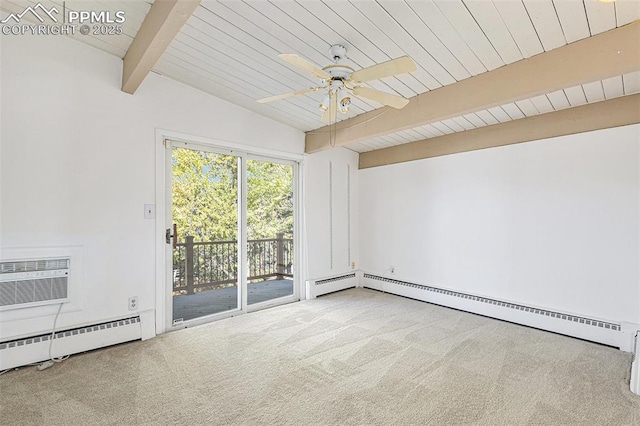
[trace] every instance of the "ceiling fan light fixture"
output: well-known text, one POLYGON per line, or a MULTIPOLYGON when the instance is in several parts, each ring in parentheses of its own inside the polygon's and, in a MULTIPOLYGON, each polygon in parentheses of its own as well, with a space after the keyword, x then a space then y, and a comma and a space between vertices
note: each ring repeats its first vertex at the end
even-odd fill
POLYGON ((349 109, 351 102, 350 97, 347 97, 340 102, 340 107, 339 109, 341 113, 346 114, 348 111, 349 113, 349 109))
POLYGON ((319 106, 319 109, 323 111, 326 111, 329 107, 330 99, 329 94, 325 94, 319 106))
POLYGON ((338 101, 339 111, 344 114, 348 112, 351 104, 351 99, 348 93, 344 90, 340 89, 338 93, 338 101))

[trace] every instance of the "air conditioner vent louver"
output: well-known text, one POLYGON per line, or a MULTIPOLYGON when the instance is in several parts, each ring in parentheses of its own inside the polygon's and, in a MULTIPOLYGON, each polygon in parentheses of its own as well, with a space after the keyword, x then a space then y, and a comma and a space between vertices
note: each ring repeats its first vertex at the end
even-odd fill
POLYGON ((45 259, 10 261, 0 262, 0 310, 5 310, 64 302, 68 300, 68 289, 70 269, 70 258, 58 258, 56 259, 45 259))
POLYGON ((4 262, 0 262, 0 274, 22 272, 29 272, 53 270, 69 269, 70 259, 66 258, 64 259, 53 259, 31 260, 4 262))

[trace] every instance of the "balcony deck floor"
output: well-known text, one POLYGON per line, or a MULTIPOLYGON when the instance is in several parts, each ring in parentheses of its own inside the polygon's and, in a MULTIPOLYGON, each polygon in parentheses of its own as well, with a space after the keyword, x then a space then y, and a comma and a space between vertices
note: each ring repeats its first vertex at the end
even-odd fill
MULTIPOLYGON (((237 308, 237 286, 220 289, 205 291, 189 295, 173 296, 173 316, 175 320, 181 318, 185 321, 237 308)), ((290 278, 280 280, 272 280, 256 283, 250 283, 248 286, 248 304, 250 305, 293 294, 293 282, 290 278)))

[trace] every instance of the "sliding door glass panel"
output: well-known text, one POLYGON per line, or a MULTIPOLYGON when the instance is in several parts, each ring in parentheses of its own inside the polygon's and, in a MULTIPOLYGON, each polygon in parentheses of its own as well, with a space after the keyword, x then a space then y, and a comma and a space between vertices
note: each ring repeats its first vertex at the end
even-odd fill
POLYGON ((174 147, 172 151, 172 213, 177 244, 173 250, 173 324, 239 308, 238 263, 238 198, 238 187, 239 157, 186 148, 174 147))
POLYGON ((248 159, 247 164, 247 258, 248 262, 247 303, 250 305, 293 295, 293 279, 294 251, 293 238, 294 220, 293 185, 293 166, 262 160, 248 159))

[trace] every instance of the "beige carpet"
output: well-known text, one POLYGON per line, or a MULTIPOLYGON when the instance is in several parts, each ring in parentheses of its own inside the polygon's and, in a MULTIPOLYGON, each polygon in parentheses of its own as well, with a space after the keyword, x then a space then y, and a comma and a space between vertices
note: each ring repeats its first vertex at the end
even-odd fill
POLYGON ((640 425, 640 398, 629 391, 628 380, 631 356, 615 349, 369 290, 355 289, 317 299, 263 311, 112 348, 74 357, 41 373, 32 366, 0 376, 1 424, 91 425, 96 424, 211 424, 297 424, 418 424, 450 425, 455 424, 513 425, 522 424, 640 425))

